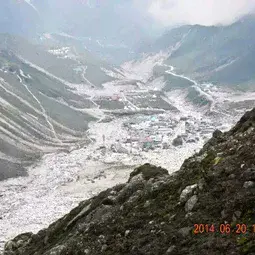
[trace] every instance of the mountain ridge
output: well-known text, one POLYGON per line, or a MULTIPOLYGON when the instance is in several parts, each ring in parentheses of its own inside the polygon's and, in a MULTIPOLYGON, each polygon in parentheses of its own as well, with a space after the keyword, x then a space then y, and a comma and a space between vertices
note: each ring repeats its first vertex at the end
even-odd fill
POLYGON ((153 43, 148 45, 143 50, 141 47, 140 51, 155 53, 161 51, 167 51, 172 48, 172 54, 163 62, 167 65, 172 65, 176 67, 177 72, 190 76, 202 83, 210 82, 214 84, 231 86, 241 90, 249 88, 254 89, 254 66, 253 62, 254 56, 254 47, 255 37, 249 32, 255 29, 255 15, 249 15, 228 26, 212 26, 208 27, 199 25, 186 25, 172 29, 164 34, 153 43))

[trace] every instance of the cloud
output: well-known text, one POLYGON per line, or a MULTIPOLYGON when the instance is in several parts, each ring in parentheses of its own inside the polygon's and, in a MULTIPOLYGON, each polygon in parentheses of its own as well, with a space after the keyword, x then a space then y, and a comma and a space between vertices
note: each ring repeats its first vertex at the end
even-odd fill
POLYGON ((146 2, 148 11, 155 19, 161 23, 166 26, 173 26, 179 24, 198 24, 207 26, 214 25, 227 25, 232 23, 241 17, 245 15, 250 13, 254 13, 255 7, 255 0, 151 0, 145 1, 143 0, 143 5, 146 2))

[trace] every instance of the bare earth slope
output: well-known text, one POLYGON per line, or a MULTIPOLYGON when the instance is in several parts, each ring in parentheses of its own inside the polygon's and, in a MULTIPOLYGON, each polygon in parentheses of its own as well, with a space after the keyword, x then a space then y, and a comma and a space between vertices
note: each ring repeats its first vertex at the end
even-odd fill
POLYGON ((167 170, 147 164, 135 169, 131 174, 127 183, 116 186, 101 193, 97 196, 83 202, 61 219, 50 225, 48 229, 41 230, 37 234, 27 233, 20 235, 5 245, 4 255, 14 255, 18 254, 31 255, 98 254, 113 255, 122 254, 131 254, 135 255, 146 254, 173 254, 178 255, 193 254, 210 254, 214 255, 229 254, 254 254, 255 250, 254 227, 255 215, 255 109, 245 114, 230 132, 223 133, 215 131, 212 138, 205 145, 201 151, 185 161, 180 170, 173 175, 169 176, 167 170), (194 234, 194 224, 209 224, 209 233, 194 234), (239 234, 235 224, 246 224, 247 229, 245 234, 239 234), (220 224, 224 224, 226 232, 231 228, 231 233, 224 234, 220 232, 220 224), (214 232, 211 226, 214 225, 214 232))

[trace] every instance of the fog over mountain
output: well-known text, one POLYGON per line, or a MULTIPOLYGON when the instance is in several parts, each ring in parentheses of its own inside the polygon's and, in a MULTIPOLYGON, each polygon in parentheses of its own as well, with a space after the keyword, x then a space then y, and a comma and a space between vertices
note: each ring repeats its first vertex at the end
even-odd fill
POLYGON ((255 9, 255 0, 196 0, 192 1, 186 0, 154 0, 152 1, 148 0, 147 3, 148 7, 148 11, 156 20, 161 21, 163 25, 167 26, 171 26, 181 24, 189 24, 193 25, 196 24, 208 26, 217 25, 228 25, 236 21, 245 15, 249 14, 254 13, 255 9))
MULTIPOLYGON (((154 192, 154 180, 148 176, 162 177, 180 170, 184 160, 200 150, 206 144, 200 153, 191 158, 184 171, 185 185, 179 177, 167 179, 167 187, 176 187, 170 192, 162 193, 172 212, 177 215, 175 228, 182 233, 171 237, 177 244, 174 248, 157 245, 151 251, 149 239, 147 248, 137 252, 137 247, 144 246, 143 235, 155 230, 154 226, 137 218, 137 222, 150 226, 129 244, 129 236, 137 225, 132 223, 132 215, 123 211, 122 217, 130 215, 129 220, 123 220, 129 229, 119 229, 119 225, 106 224, 105 233, 112 233, 112 240, 125 238, 125 250, 120 244, 111 243, 109 253, 104 253, 108 248, 107 240, 89 232, 103 242, 102 247, 97 246, 98 241, 89 242, 94 248, 94 254, 114 254, 123 248, 128 254, 160 254, 180 246, 185 254, 189 254, 183 242, 193 239, 179 238, 186 230, 178 227, 184 216, 188 223, 191 217, 184 205, 176 212, 181 190, 188 193, 186 203, 199 196, 200 182, 208 184, 202 193, 203 199, 221 197, 221 182, 213 192, 209 185, 214 178, 231 184, 223 201, 229 201, 237 178, 242 200, 247 195, 245 190, 253 192, 254 153, 245 154, 252 141, 254 132, 254 111, 241 116, 255 105, 255 0, 212 1, 190 0, 105 0, 5 0, 0 3, 0 254, 6 242, 22 232, 29 232, 6 244, 5 254, 31 254, 40 246, 38 254, 61 254, 62 247, 67 254, 90 254, 84 242, 80 250, 71 251, 72 247, 62 245, 62 234, 57 239, 48 239, 47 231, 32 235, 65 214, 85 199, 89 200, 75 209, 73 214, 48 228, 50 233, 62 233, 69 241, 69 227, 75 225, 75 236, 81 234, 78 229, 86 229, 94 212, 100 216, 113 210, 122 210, 119 205, 129 205, 129 196, 135 209, 137 195, 154 192), (162 166, 165 170, 147 164, 133 175, 131 185, 117 186, 116 190, 123 190, 123 196, 114 194, 115 188, 97 196, 99 192, 126 181, 133 169, 145 163, 162 166), (240 119, 236 132, 220 133, 227 130, 240 119), (236 158, 238 162, 234 176, 223 169, 233 169, 236 158), (140 184, 153 186, 140 193, 140 184), (80 220, 86 213, 87 217, 80 228, 80 220), (140 170, 146 178, 146 183, 140 178, 140 170), (137 189, 131 186, 138 180, 137 189), (131 198, 130 189, 136 193, 131 198), (135 240, 139 240, 139 246, 134 245, 135 240), (247 171, 246 176, 241 175, 243 170, 247 171), (249 157, 249 165, 244 161, 249 157), (194 180, 189 178, 194 173, 194 180)), ((239 213, 237 196, 230 213, 215 205, 212 217, 204 215, 204 219, 237 219, 238 215, 244 213, 241 219, 247 220, 251 213, 244 214, 251 207, 253 194, 249 193, 249 203, 239 213)), ((173 218, 160 209, 154 193, 147 198, 157 207, 153 220, 157 221, 158 214, 160 227, 168 226, 173 218)), ((231 242, 232 251, 237 252, 241 243, 245 252, 251 243, 249 239, 233 240, 231 242)), ((141 199, 142 214, 135 210, 146 221, 150 218, 145 200, 141 199)), ((199 219, 199 215, 210 212, 210 207, 197 213, 199 219)), ((229 247, 223 239, 222 247, 229 247)), ((210 199, 218 204, 222 201, 210 199)), ((197 251, 199 246, 192 246, 197 251)), ((170 240, 164 239, 167 245, 170 240)))
POLYGON ((1 21, 1 31, 4 25, 10 25, 10 27, 5 28, 10 30, 11 24, 17 24, 16 31, 20 28, 24 33, 26 28, 32 29, 35 25, 39 29, 51 30, 62 29, 72 30, 75 33, 81 33, 85 34, 89 32, 100 37, 105 36, 113 36, 117 41, 121 35, 117 36, 116 32, 120 32, 120 28, 130 31, 131 27, 136 27, 137 31, 145 33, 146 32, 151 34, 153 30, 160 29, 160 26, 175 26, 181 24, 198 24, 207 26, 223 24, 221 25, 228 25, 236 21, 243 16, 249 14, 254 13, 255 4, 255 0, 236 0, 232 1, 228 0, 209 0, 205 1, 199 0, 192 1, 184 0, 143 0, 115 1, 110 0, 106 1, 77 0, 73 1, 69 0, 50 0, 6 0, 1 5, 2 14, 1 21), (26 23, 27 27, 22 26, 26 23), (83 30, 80 26, 83 25, 83 30))
POLYGON ((150 21, 150 16, 140 9, 136 8, 131 1, 106 1, 88 1, 54 0, 50 1, 46 0, 32 0, 28 1, 22 0, 6 0, 1 7, 1 16, 0 31, 17 33, 26 35, 37 32, 65 32, 77 36, 91 36, 97 39, 104 40, 109 43, 121 43, 125 45, 132 45, 140 40, 146 39, 151 33, 151 26, 147 26, 150 21), (130 34, 134 35, 131 38, 130 34))

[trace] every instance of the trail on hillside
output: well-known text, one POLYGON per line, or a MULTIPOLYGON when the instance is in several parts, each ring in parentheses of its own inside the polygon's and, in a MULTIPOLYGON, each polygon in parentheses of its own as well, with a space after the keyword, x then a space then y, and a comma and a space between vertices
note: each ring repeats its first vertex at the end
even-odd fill
POLYGON ((210 103, 210 112, 214 112, 213 111, 221 114, 225 114, 223 112, 219 112, 219 111, 215 109, 216 101, 214 97, 208 93, 207 93, 204 91, 203 90, 196 81, 184 75, 178 74, 177 75, 174 71, 174 67, 169 65, 164 65, 165 67, 169 67, 170 69, 166 71, 165 72, 173 76, 181 78, 187 80, 192 83, 193 83, 193 85, 192 87, 201 95, 206 97, 210 103))

